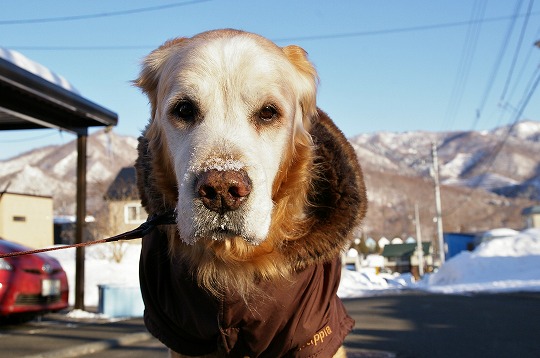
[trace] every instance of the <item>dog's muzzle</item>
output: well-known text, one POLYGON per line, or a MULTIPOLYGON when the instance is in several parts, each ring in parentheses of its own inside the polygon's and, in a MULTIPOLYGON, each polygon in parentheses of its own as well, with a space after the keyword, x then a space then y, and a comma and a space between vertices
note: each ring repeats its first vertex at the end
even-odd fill
POLYGON ((212 169, 201 173, 197 176, 195 188, 196 194, 206 208, 223 215, 225 212, 237 210, 247 199, 252 189, 252 184, 250 178, 244 170, 231 170, 223 171, 212 169))

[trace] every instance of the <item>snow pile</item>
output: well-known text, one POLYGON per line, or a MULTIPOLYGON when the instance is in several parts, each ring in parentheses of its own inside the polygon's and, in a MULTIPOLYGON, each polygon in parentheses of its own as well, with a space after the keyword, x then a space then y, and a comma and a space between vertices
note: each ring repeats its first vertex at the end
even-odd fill
POLYGON ((344 269, 342 272, 341 282, 338 291, 338 296, 342 298, 347 298, 358 297, 375 294, 378 291, 386 290, 390 287, 387 281, 382 277, 371 272, 361 271, 352 271, 344 269))
POLYGON ((16 65, 21 68, 38 76, 48 81, 69 91, 78 94, 80 93, 62 76, 56 74, 46 67, 38 63, 27 58, 27 57, 16 51, 0 47, 0 57, 16 65))
POLYGON ((449 260, 435 273, 428 276, 416 286, 431 292, 446 293, 461 293, 487 291, 492 292, 525 291, 540 291, 540 229, 530 229, 509 237, 495 238, 482 244, 474 252, 463 252, 449 260))
POLYGON ((498 238, 513 237, 519 234, 519 232, 515 230, 507 228, 496 228, 498 229, 493 229, 486 232, 482 235, 482 241, 487 241, 498 238))
POLYGON ((413 283, 413 277, 409 274, 395 274, 379 273, 380 269, 384 267, 384 257, 376 254, 371 254, 361 260, 358 257, 358 251, 351 248, 343 259, 345 266, 342 272, 341 281, 337 293, 340 298, 350 298, 374 295, 387 292, 390 290, 395 291, 408 286, 413 283), (351 266, 352 262, 355 265, 351 266))
POLYGON ((78 309, 74 309, 66 314, 67 318, 78 319, 105 319, 108 318, 101 314, 97 313, 89 312, 82 310, 78 309))
POLYGON ((337 293, 340 298, 352 298, 377 295, 390 292, 394 293, 399 290, 410 286, 415 283, 413 276, 409 274, 393 275, 381 273, 377 274, 373 270, 367 269, 362 269, 359 271, 354 271, 343 269, 340 285, 337 293))

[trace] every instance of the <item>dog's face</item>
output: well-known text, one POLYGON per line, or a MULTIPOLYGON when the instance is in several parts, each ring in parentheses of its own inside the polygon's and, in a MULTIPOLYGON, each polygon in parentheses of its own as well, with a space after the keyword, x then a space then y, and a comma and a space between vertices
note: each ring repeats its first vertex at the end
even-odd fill
POLYGON ((146 135, 158 140, 174 174, 178 190, 178 226, 180 237, 185 243, 192 244, 201 239, 223 240, 238 237, 253 245, 258 245, 267 238, 272 222, 276 196, 293 160, 298 143, 309 144, 309 120, 315 113, 316 75, 303 50, 295 46, 280 48, 267 40, 256 35, 230 30, 221 30, 201 34, 192 38, 169 41, 146 58, 142 73, 137 83, 149 96, 152 107, 152 120, 146 135))

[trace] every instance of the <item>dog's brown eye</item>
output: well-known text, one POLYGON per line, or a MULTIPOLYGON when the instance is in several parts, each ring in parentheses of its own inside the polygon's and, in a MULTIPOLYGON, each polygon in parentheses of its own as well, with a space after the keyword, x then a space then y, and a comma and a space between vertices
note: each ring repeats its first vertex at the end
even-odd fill
POLYGON ((274 107, 270 105, 267 105, 260 109, 259 116, 263 121, 270 121, 274 119, 277 115, 277 111, 274 107))
POLYGON ((193 105, 190 101, 184 100, 178 102, 175 106, 172 111, 172 115, 184 121, 191 121, 194 119, 195 115, 195 109, 193 105))

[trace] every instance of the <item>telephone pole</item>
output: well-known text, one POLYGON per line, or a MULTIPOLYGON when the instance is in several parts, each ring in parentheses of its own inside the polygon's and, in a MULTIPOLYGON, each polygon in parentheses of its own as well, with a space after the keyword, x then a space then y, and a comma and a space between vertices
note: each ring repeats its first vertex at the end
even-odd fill
POLYGON ((421 231, 419 215, 419 212, 418 203, 415 202, 415 224, 417 240, 417 245, 416 252, 418 259, 418 273, 420 279, 424 274, 424 270, 423 249, 421 231))
POLYGON ((445 251, 443 233, 442 213, 441 206, 440 190, 439 177, 439 169, 437 151, 436 144, 432 142, 433 171, 433 177, 435 185, 435 191, 436 219, 437 226, 438 248, 439 260, 441 266, 445 261, 445 251))

